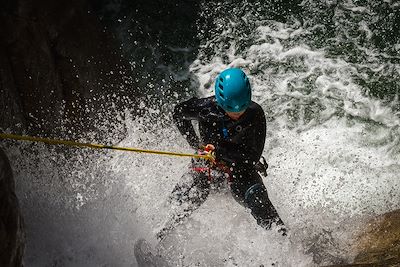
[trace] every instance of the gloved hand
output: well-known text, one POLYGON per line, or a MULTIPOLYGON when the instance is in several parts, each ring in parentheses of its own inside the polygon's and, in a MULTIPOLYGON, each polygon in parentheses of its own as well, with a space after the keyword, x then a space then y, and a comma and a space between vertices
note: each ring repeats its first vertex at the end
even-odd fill
POLYGON ((215 146, 211 144, 207 144, 204 148, 204 151, 209 152, 211 152, 215 150, 215 146))
POLYGON ((202 147, 198 150, 198 154, 207 156, 206 159, 213 163, 215 162, 215 154, 214 149, 215 151, 215 146, 211 144, 207 144, 207 145, 202 147))

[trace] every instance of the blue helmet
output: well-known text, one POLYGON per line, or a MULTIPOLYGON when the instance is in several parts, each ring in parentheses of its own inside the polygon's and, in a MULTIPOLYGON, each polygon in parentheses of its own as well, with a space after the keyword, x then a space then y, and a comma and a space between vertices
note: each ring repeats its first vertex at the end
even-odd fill
POLYGON ((251 87, 248 79, 245 73, 241 69, 237 68, 230 68, 232 69, 227 69, 220 73, 216 80, 215 85, 215 94, 218 105, 226 111, 231 112, 239 112, 243 111, 250 105, 251 101, 251 87))

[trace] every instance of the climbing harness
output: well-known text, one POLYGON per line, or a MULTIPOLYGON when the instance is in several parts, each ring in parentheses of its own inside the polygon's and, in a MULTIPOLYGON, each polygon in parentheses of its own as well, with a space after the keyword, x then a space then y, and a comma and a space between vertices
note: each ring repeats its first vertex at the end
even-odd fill
POLYGON ((0 139, 9 139, 23 141, 40 142, 53 145, 63 145, 68 146, 83 147, 95 149, 106 149, 124 151, 142 153, 163 155, 172 156, 188 157, 202 159, 212 162, 214 161, 214 157, 211 153, 207 153, 202 155, 172 152, 165 151, 151 150, 135 148, 122 147, 105 145, 100 144, 84 143, 66 140, 62 140, 43 138, 38 137, 26 136, 12 134, 8 134, 0 133, 0 139))
POLYGON ((231 184, 233 180, 233 178, 231 170, 226 166, 220 163, 213 163, 214 167, 210 166, 206 167, 191 167, 191 171, 192 170, 198 173, 206 173, 207 175, 208 180, 211 184, 214 180, 214 177, 212 173, 212 171, 220 171, 225 174, 229 185, 230 184, 231 184))
POLYGON ((190 169, 198 173, 206 173, 207 175, 208 180, 211 184, 214 180, 214 176, 211 171, 219 171, 223 173, 227 176, 228 184, 231 184, 233 180, 233 176, 231 171, 229 167, 224 164, 224 163, 216 161, 211 151, 204 150, 212 157, 213 157, 213 160, 209 160, 209 163, 203 162, 202 164, 200 161, 200 166, 197 166, 195 161, 192 161, 192 165, 190 169))

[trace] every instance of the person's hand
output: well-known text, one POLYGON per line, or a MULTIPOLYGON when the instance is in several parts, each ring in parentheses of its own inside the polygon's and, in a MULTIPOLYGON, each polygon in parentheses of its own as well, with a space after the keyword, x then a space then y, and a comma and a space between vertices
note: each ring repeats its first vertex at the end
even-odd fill
POLYGON ((215 146, 211 144, 207 144, 207 145, 201 148, 198 152, 198 154, 206 156, 205 158, 211 162, 212 163, 216 162, 215 161, 215 154, 214 149, 215 151, 215 146))
POLYGON ((209 152, 211 152, 215 150, 215 146, 211 144, 207 144, 204 148, 204 151, 209 152))

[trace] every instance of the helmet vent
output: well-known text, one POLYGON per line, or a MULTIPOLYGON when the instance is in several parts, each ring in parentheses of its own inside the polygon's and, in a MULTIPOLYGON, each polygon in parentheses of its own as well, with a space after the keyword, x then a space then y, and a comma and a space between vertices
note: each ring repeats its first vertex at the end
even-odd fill
POLYGON ((218 85, 221 90, 223 90, 223 86, 224 85, 220 84, 218 85))
POLYGON ((224 97, 223 93, 219 92, 219 95, 222 96, 220 97, 224 99, 224 97))
POLYGON ((221 77, 218 79, 222 82, 223 82, 223 78, 221 77))

